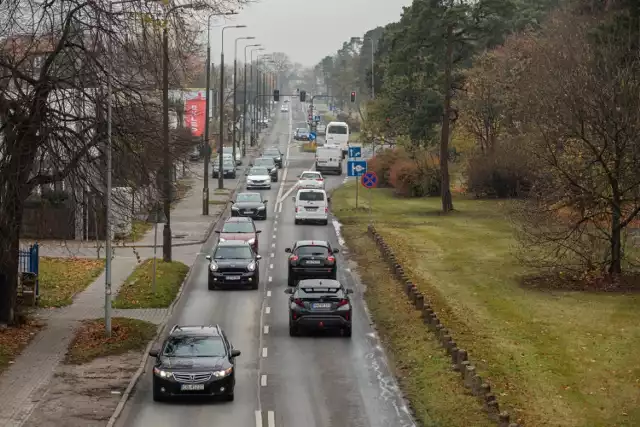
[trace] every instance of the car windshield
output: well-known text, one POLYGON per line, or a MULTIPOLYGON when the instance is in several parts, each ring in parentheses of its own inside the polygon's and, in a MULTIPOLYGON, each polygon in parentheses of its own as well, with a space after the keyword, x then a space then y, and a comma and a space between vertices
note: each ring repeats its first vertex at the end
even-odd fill
POLYGON ((252 202, 261 203, 262 201, 261 195, 257 193, 239 193, 236 199, 236 202, 252 202))
POLYGON ((268 175, 268 171, 266 168, 262 167, 255 167, 250 170, 250 175, 254 175, 259 176, 264 175, 268 175))
POLYGON ((327 130, 327 134, 335 134, 344 135, 348 134, 347 127, 335 125, 331 125, 327 130))
POLYGON ((270 166, 274 164, 274 160, 271 158, 260 158, 255 161, 255 165, 258 166, 270 166))
POLYGON ((247 244, 247 246, 222 246, 218 247, 214 255, 214 259, 222 260, 223 259, 248 259, 252 258, 252 253, 250 248, 247 244))
POLYGON ((301 246, 295 249, 295 253, 299 256, 323 256, 325 257, 329 255, 329 251, 327 247, 310 245, 311 246, 301 246))
POLYGON ((264 154, 266 156, 280 156, 280 152, 277 150, 266 150, 264 154))
POLYGON ((324 193, 320 192, 317 192, 308 191, 304 192, 300 192, 298 199, 302 201, 324 201, 324 193))
POLYGON ((308 130, 304 129, 301 128, 296 131, 299 133, 307 133, 307 131, 308 130))
POLYGON ((332 299, 342 299, 346 297, 343 290, 338 287, 335 288, 319 287, 314 288, 310 286, 300 287, 297 291, 298 297, 305 299, 314 298, 322 298, 323 300, 332 299))
POLYGON ((304 173, 301 175, 301 179, 305 180, 310 179, 312 180, 321 178, 321 176, 319 173, 307 172, 308 173, 304 173))
POLYGON ((225 345, 220 337, 186 336, 184 337, 170 337, 164 349, 163 355, 167 357, 224 357, 226 353, 225 345))
POLYGON ((247 222, 228 222, 223 225, 222 233, 255 233, 254 227, 251 223, 247 222))

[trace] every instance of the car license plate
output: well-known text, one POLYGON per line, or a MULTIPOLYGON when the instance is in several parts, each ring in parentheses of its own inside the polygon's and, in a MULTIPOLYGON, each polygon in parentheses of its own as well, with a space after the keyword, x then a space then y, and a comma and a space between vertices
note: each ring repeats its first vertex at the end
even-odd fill
POLYGON ((244 210, 243 212, 246 214, 250 214, 253 212, 250 210, 244 210))
POLYGON ((329 303, 314 303, 312 306, 312 308, 317 309, 326 309, 331 307, 331 304, 329 303))
POLYGON ((319 265, 322 263, 318 260, 311 260, 307 261, 307 264, 319 265))
POLYGON ((181 387, 181 391, 200 391, 204 390, 205 386, 204 384, 182 384, 181 387))
POLYGON ((227 280, 240 280, 241 276, 226 276, 227 280))

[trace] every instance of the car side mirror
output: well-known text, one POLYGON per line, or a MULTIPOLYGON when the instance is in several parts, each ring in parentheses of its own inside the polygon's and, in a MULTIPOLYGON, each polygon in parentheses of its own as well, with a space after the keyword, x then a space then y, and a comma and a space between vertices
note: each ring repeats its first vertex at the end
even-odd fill
POLYGON ((334 254, 339 253, 339 249, 333 249, 333 251, 332 251, 334 254))
POLYGON ((327 197, 327 201, 330 202, 331 202, 331 197, 327 197))
POLYGON ((255 233, 258 234, 262 233, 262 230, 256 230, 255 233))
POLYGON ((345 293, 348 294, 353 294, 354 292, 354 290, 349 288, 345 290, 345 293))
POLYGON ((149 351, 149 356, 156 358, 158 357, 159 353, 160 352, 156 349, 153 349, 149 351))
POLYGON ((288 288, 284 290, 284 293, 287 294, 292 295, 294 292, 294 288, 288 288))
POLYGON ((258 260, 262 259, 262 256, 258 254, 257 256, 256 254, 256 259, 258 260))
POLYGON ((263 204, 267 204, 268 202, 268 200, 263 200, 263 204))
POLYGON ((234 349, 232 350, 231 351, 230 356, 233 358, 237 357, 241 355, 241 351, 234 349))
POLYGON ((297 175, 297 178, 300 178, 301 176, 302 175, 297 175))
POLYGON ((246 171, 245 176, 249 176, 249 172, 247 172, 246 171))
POLYGON ((235 204, 236 202, 235 201, 231 201, 231 204, 235 204))
POLYGON ((216 234, 220 234, 222 232, 220 230, 216 230, 214 231, 216 234))
POLYGON ((211 255, 206 255, 206 259, 209 260, 213 259, 212 258, 211 255))
POLYGON ((291 253, 291 248, 285 248, 285 252, 287 253, 291 253))

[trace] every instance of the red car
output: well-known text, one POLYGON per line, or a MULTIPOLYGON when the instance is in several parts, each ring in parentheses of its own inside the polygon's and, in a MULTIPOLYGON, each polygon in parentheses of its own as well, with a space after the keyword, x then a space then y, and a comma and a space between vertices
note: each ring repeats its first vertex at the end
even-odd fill
POLYGON ((221 230, 217 230, 221 242, 235 240, 248 242, 257 255, 259 245, 258 236, 261 232, 261 230, 257 230, 253 220, 248 217, 230 217, 225 222, 221 230))

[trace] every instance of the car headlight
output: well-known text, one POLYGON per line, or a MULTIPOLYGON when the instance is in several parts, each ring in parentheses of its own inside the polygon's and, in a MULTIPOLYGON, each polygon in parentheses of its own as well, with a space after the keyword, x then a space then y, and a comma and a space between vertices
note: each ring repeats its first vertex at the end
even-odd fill
POLYGON ((226 240, 226 239, 221 237, 220 239, 219 237, 219 241, 221 242, 225 242, 226 240))
POLYGON ((224 370, 215 371, 212 373, 214 377, 221 378, 225 377, 229 375, 233 372, 233 367, 231 367, 224 370))
POLYGON ((265 210, 265 206, 260 206, 256 209, 259 210, 265 210))
POLYGON ((234 210, 238 210, 240 209, 236 206, 232 206, 231 209, 234 210))
POLYGON ((174 375, 170 372, 168 372, 160 369, 156 367, 154 367, 153 370, 154 374, 162 378, 166 378, 167 379, 172 377, 174 375))
POLYGON ((247 243, 251 245, 255 244, 255 238, 250 238, 252 239, 249 239, 247 243))
POLYGON ((247 267, 247 270, 250 271, 254 271, 256 267, 256 266, 255 262, 251 262, 247 267))
POLYGON ((212 262, 211 262, 209 267, 211 271, 217 271, 218 267, 216 263, 212 262))

